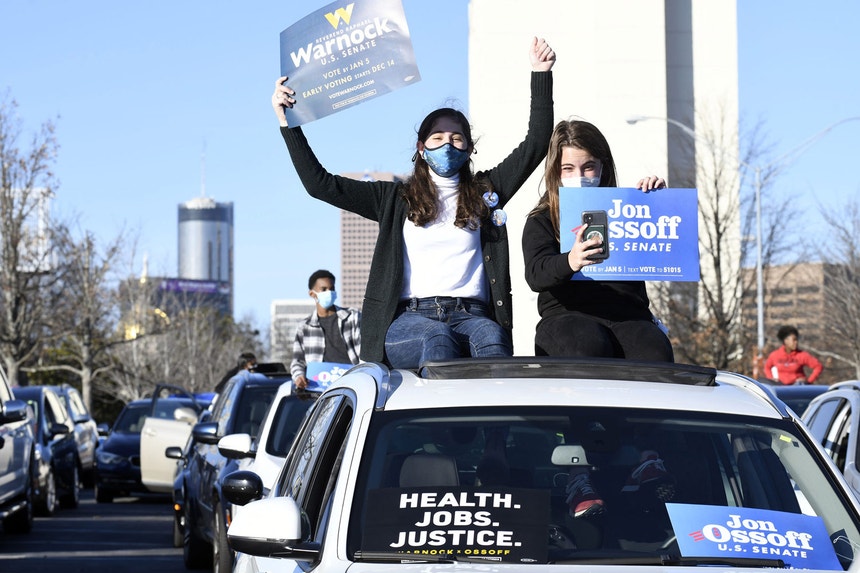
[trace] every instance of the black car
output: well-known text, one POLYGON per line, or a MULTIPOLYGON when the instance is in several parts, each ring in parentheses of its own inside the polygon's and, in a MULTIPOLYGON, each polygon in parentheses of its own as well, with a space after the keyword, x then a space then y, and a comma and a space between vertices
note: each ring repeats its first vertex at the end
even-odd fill
MULTIPOLYGON (((155 401, 152 397, 129 402, 120 413, 105 439, 98 448, 96 456, 95 495, 97 503, 109 503, 119 496, 147 494, 152 492, 142 483, 140 463, 141 432, 147 417, 152 416, 155 401)), ((169 400, 160 400, 158 408, 191 408, 199 412, 203 408, 192 398, 177 397, 169 400)), ((164 416, 171 417, 171 412, 166 412, 164 416)))
POLYGON ((79 392, 75 387, 67 384, 53 387, 63 402, 74 425, 74 434, 78 449, 79 468, 83 484, 89 487, 93 486, 96 460, 95 456, 99 441, 99 436, 96 422, 90 413, 79 392))
POLYGON ((74 425, 60 397, 51 386, 29 386, 15 389, 16 398, 23 400, 33 409, 34 415, 32 422, 36 445, 33 479, 35 483, 34 494, 35 509, 37 513, 47 516, 53 515, 58 507, 74 508, 78 506, 80 487, 80 465, 77 445, 74 434, 74 425))
POLYGON ((231 570, 232 556, 226 544, 225 527, 230 521, 220 494, 220 476, 222 471, 229 472, 236 469, 237 460, 229 460, 220 453, 217 445, 221 437, 235 433, 246 433, 256 439, 279 386, 292 379, 284 367, 272 372, 259 372, 242 371, 230 379, 216 399, 209 420, 197 423, 192 430, 191 438, 184 457, 184 465, 178 475, 182 497, 179 503, 184 514, 183 525, 183 549, 185 564, 189 569, 206 567, 211 563, 217 573, 231 570))

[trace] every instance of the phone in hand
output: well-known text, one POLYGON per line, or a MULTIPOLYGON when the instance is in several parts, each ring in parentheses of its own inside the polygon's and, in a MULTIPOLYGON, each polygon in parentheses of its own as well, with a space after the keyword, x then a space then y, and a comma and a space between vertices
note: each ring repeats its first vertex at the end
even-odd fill
POLYGON ((592 238, 597 234, 602 240, 602 245, 591 249, 592 253, 585 258, 595 261, 602 261, 609 258, 609 244, 606 231, 608 227, 607 218, 607 212, 604 210, 596 211, 583 211, 581 216, 583 225, 587 225, 581 240, 586 241, 592 238))

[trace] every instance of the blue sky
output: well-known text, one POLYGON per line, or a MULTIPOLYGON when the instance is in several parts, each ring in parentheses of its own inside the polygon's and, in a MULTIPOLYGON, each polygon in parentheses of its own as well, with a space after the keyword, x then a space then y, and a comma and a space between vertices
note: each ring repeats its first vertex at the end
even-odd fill
MULTIPOLYGON (((338 217, 336 210, 306 197, 291 167, 269 101, 279 70, 279 31, 329 2, 192 0, 127 3, 114 0, 3 0, 0 4, 0 87, 17 100, 25 129, 34 130, 44 121, 54 119, 61 148, 56 170, 60 183, 53 211, 106 240, 123 230, 139 235, 136 269, 140 270, 142 253, 148 253, 150 274, 176 275, 177 205, 201 194, 201 159, 205 153, 205 192, 217 200, 235 203, 235 298, 237 318, 250 318, 265 328, 272 298, 305 298, 307 276, 319 267, 339 272, 338 217)), ((840 119, 860 115, 859 36, 860 2, 843 0, 814 4, 799 0, 738 0, 740 104, 743 121, 761 121, 774 146, 774 158, 840 119)), ((467 0, 403 0, 422 81, 412 86, 315 123, 308 135, 322 161, 333 173, 372 170, 407 172, 417 123, 432 109, 452 102, 467 107, 467 0)), ((860 182, 855 166, 860 121, 841 125, 801 156, 782 176, 773 192, 795 195, 806 209, 818 212, 817 199, 836 206, 858 193, 860 182)))

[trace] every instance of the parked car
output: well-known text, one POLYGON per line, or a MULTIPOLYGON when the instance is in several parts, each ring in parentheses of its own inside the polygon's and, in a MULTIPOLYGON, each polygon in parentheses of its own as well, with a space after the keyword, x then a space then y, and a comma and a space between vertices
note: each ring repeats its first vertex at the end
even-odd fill
POLYGON ((35 438, 33 434, 31 421, 32 411, 24 401, 16 398, 2 368, 0 368, 0 445, 0 517, 5 533, 27 533, 31 531, 33 520, 33 464, 35 460, 35 438))
POLYGON ((165 450, 172 446, 181 447, 187 443, 192 428, 211 401, 211 397, 201 400, 194 394, 178 386, 162 384, 153 392, 151 414, 145 419, 140 438, 140 464, 141 480, 148 491, 159 493, 172 493, 177 461, 165 457, 165 450), (190 408, 176 408, 176 399, 191 400, 190 408))
MULTIPOLYGON (((289 374, 285 368, 274 372, 254 372, 243 370, 229 380, 215 401, 209 421, 199 422, 193 428, 183 471, 179 472, 184 480, 178 488, 181 492, 181 501, 184 561, 188 569, 212 567, 216 573, 230 572, 233 557, 226 540, 226 529, 231 517, 221 495, 220 475, 224 468, 235 469, 238 461, 225 458, 219 451, 217 445, 222 436, 235 433, 243 433, 256 438, 276 393, 281 384, 290 380, 289 374)), ((163 455, 171 452, 162 451, 163 455)))
POLYGON ((69 384, 65 384, 52 387, 60 397, 74 425, 74 434, 78 450, 79 469, 82 483, 91 488, 94 482, 95 464, 95 454, 99 441, 99 436, 97 423, 90 413, 77 389, 69 384))
POLYGON ((160 388, 153 397, 129 402, 120 413, 106 438, 99 447, 96 455, 97 461, 95 483, 95 495, 97 503, 111 503, 115 497, 153 493, 164 493, 159 490, 152 490, 143 483, 141 476, 141 434, 149 418, 177 420, 182 424, 187 424, 186 419, 195 420, 202 409, 201 405, 192 397, 176 397, 168 399, 160 398, 160 388))
POLYGON ((812 400, 803 415, 803 419, 813 436, 828 454, 845 478, 855 495, 860 499, 860 468, 857 467, 859 442, 857 434, 860 427, 860 379, 831 384, 826 391, 812 400))
POLYGON ((543 564, 592 571, 642 571, 644 567, 707 567, 709 571, 733 572, 785 567, 839 570, 851 568, 860 538, 860 507, 836 469, 796 415, 753 380, 737 374, 689 365, 523 357, 506 359, 468 359, 426 364, 417 372, 366 363, 354 367, 321 395, 303 424, 274 487, 264 499, 262 481, 253 472, 239 471, 224 477, 223 492, 229 501, 243 506, 228 530, 229 543, 238 554, 233 572, 264 571, 271 573, 317 569, 329 572, 490 570, 511 571, 543 564))
POLYGON ((77 444, 75 440, 74 425, 60 397, 51 386, 29 386, 15 389, 16 398, 26 401, 34 413, 32 423, 35 440, 35 458, 33 479, 35 480, 34 502, 37 513, 44 516, 52 516, 58 507, 75 508, 79 505, 80 491, 80 476, 77 444))
POLYGON ((773 392, 776 397, 781 400, 793 410, 797 414, 802 417, 805 411, 812 399, 828 390, 829 386, 820 384, 797 384, 785 385, 777 383, 778 384, 767 384, 766 387, 773 392))

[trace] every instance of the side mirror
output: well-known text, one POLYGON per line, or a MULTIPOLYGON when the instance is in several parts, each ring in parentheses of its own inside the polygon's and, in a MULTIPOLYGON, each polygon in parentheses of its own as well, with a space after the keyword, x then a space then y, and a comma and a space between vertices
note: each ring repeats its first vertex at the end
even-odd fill
POLYGON ((26 420, 28 416, 28 404, 22 400, 8 400, 0 409, 0 425, 26 420))
POLYGON ((110 426, 106 423, 100 423, 97 425, 97 429, 98 435, 103 437, 107 436, 110 432, 110 426))
POLYGON ((52 438, 58 435, 68 435, 71 431, 67 425, 54 422, 55 423, 51 423, 49 430, 49 434, 52 438))
POLYGON ((221 487, 224 498, 235 505, 244 506, 254 501, 262 499, 264 488, 262 480, 259 475, 253 472, 245 470, 232 472, 224 477, 222 481, 221 487))
POLYGON ((184 458, 183 451, 181 447, 175 446, 170 446, 165 449, 165 456, 170 459, 183 460, 184 458))
POLYGON ((200 422, 195 425, 192 430, 192 435, 195 440, 200 443, 212 445, 217 444, 219 440, 218 431, 218 422, 200 422))
POLYGON ((227 533, 230 546, 236 551, 262 557, 274 557, 291 559, 301 561, 317 561, 320 552, 318 544, 306 544, 301 542, 301 510, 295 500, 289 497, 272 497, 250 503, 235 515, 227 533))
POLYGON ((218 443, 218 450, 221 455, 229 459, 233 459, 254 458, 256 453, 253 449, 253 441, 251 436, 246 433, 229 434, 221 438, 218 443))
POLYGON ((175 410, 173 415, 175 420, 187 423, 188 425, 197 423, 198 419, 197 411, 192 408, 188 407, 180 407, 175 410))

